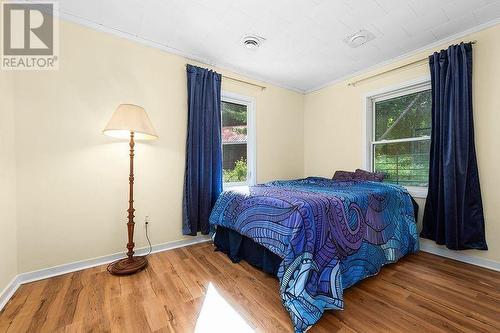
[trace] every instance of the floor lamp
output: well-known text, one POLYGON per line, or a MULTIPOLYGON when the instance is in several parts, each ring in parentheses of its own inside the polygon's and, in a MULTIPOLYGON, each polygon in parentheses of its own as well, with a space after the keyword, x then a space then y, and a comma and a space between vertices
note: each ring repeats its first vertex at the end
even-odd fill
POLYGON ((111 264, 108 268, 109 272, 116 275, 126 275, 135 273, 146 267, 148 263, 146 256, 134 256, 134 243, 133 239, 134 233, 134 214, 135 210, 133 205, 134 201, 133 197, 134 175, 134 150, 135 140, 153 140, 158 138, 156 133, 145 110, 139 106, 131 104, 121 104, 117 108, 112 117, 103 131, 103 134, 117 138, 130 140, 130 164, 129 187, 129 201, 127 229, 128 229, 127 258, 119 260, 111 264))

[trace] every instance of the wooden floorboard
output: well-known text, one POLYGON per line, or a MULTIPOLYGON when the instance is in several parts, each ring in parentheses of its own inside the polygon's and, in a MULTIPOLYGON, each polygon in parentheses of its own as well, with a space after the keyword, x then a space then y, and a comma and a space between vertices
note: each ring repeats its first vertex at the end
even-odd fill
MULTIPOLYGON (((293 332, 288 314, 282 307, 277 279, 256 269, 244 262, 233 264, 223 253, 214 252, 213 243, 204 243, 150 255, 148 267, 141 273, 126 277, 111 276, 102 266, 22 285, 0 314, 0 332, 195 332, 199 333, 226 332, 293 332)), ((500 273, 421 252, 405 258, 395 264, 385 266, 377 276, 369 278, 345 291, 345 311, 328 311, 308 333, 336 332, 500 332, 500 273)))

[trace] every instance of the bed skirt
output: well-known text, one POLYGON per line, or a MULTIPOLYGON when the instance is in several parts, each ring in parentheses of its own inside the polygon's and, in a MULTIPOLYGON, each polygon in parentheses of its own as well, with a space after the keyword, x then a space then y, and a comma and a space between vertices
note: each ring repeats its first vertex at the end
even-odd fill
MULTIPOLYGON (((282 260, 279 256, 273 253, 261 245, 231 229, 222 226, 218 226, 214 238, 214 243, 216 247, 216 251, 220 251, 228 255, 233 263, 237 263, 243 260, 267 273, 272 274, 276 276, 280 264, 282 260)), ((413 204, 415 220, 417 221, 418 215, 418 204, 412 197, 411 199, 413 204)))
POLYGON ((261 245, 231 229, 220 226, 217 226, 217 228, 214 239, 216 250, 227 254, 233 263, 237 263, 243 260, 267 273, 272 274, 276 276, 280 264, 282 260, 279 256, 273 253, 261 245))

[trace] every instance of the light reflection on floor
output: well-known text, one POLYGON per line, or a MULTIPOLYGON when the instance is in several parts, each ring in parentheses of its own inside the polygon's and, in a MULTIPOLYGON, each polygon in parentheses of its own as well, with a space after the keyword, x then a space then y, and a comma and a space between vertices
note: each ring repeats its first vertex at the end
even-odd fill
POLYGON ((245 321, 216 290, 212 283, 209 283, 206 295, 195 328, 195 333, 211 333, 215 332, 246 333, 254 332, 254 329, 248 325, 245 321))

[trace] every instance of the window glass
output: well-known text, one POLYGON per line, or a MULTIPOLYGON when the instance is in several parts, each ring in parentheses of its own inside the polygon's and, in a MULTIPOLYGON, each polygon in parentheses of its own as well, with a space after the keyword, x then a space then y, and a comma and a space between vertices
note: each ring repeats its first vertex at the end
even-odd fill
POLYGON ((248 135, 247 120, 247 106, 239 104, 222 101, 222 133, 223 155, 223 179, 225 183, 237 183, 246 182, 248 178, 247 155, 247 139, 248 135))
POLYGON ((427 186, 428 180, 431 126, 431 89, 408 93, 401 96, 392 97, 374 102, 374 131, 372 140, 373 168, 376 172, 385 172, 385 181, 407 186, 427 186))
POLYGON ((430 136, 431 132, 431 92, 429 90, 419 92, 406 95, 381 101, 375 103, 375 141, 420 137, 425 136, 430 136))
POLYGON ((428 180, 429 160, 430 140, 417 141, 394 143, 387 143, 375 145, 374 150, 375 157, 374 166, 376 171, 385 173, 385 181, 407 186, 427 186, 428 180))

